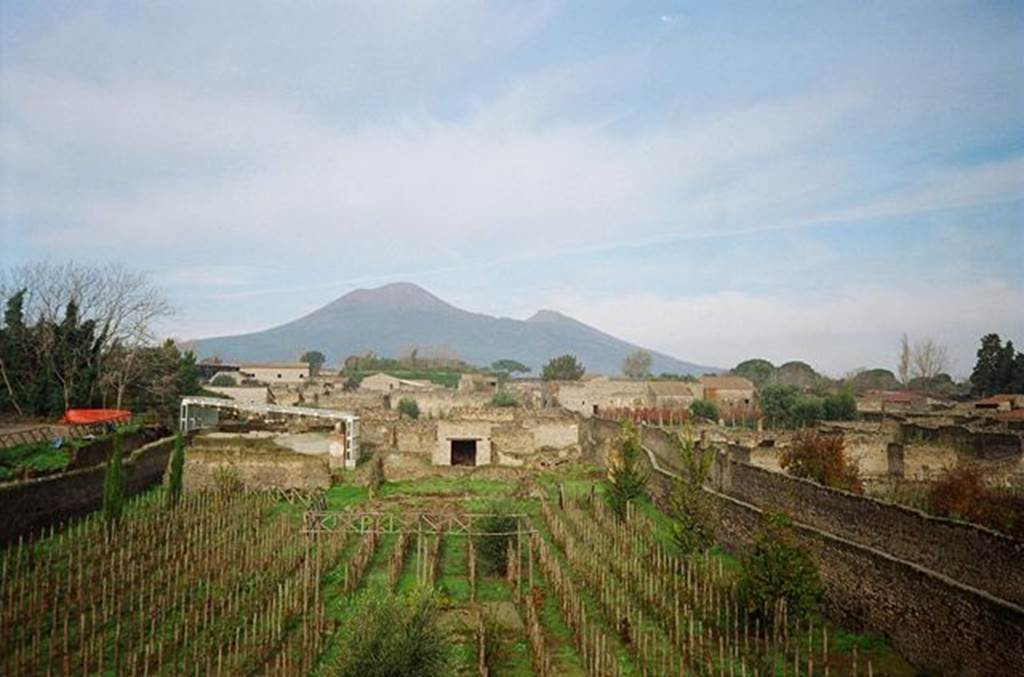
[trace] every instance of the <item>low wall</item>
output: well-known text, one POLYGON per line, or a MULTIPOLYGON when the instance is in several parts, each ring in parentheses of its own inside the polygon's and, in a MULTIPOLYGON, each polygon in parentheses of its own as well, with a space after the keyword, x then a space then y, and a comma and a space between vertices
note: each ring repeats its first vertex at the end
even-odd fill
MULTIPOLYGON (((7 543, 84 515, 101 507, 105 466, 98 466, 70 471, 54 477, 46 477, 0 487, 0 512, 3 516, 0 526, 0 543, 7 543)), ((162 480, 174 443, 174 437, 167 437, 141 447, 125 459, 126 495, 134 495, 162 480)))
POLYGON ((1024 605, 1024 543, 986 528, 963 522, 931 516, 914 509, 822 486, 811 481, 788 476, 731 459, 719 459, 729 466, 720 489, 728 495, 764 508, 777 509, 797 517, 804 523, 858 543, 881 550, 901 559, 915 563, 964 583, 987 591, 1005 600, 1024 605))
POLYGON ((330 470, 327 456, 302 454, 279 446, 271 438, 251 439, 214 439, 197 436, 187 452, 184 469, 184 490, 189 491, 226 488, 229 483, 237 483, 241 488, 260 491, 271 489, 299 489, 303 490, 324 489, 330 487, 330 470))
MULTIPOLYGON (((71 470, 91 467, 105 462, 113 450, 113 437, 107 437, 80 448, 75 449, 68 467, 71 470)), ((126 457, 146 444, 164 437, 169 434, 168 430, 161 428, 146 428, 122 437, 122 452, 126 457)))
POLYGON ((1011 432, 987 431, 972 430, 966 427, 957 425, 924 426, 913 423, 901 423, 899 429, 899 438, 902 443, 909 444, 923 442, 951 447, 982 460, 996 460, 1008 457, 1020 457, 1024 452, 1024 436, 1011 432))

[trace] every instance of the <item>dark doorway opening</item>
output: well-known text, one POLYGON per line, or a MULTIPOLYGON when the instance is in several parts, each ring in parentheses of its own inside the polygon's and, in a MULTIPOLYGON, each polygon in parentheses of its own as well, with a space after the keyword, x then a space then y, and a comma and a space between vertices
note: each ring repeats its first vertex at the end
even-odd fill
POLYGON ((451 440, 451 465, 461 465, 476 466, 477 440, 472 439, 470 440, 451 440))

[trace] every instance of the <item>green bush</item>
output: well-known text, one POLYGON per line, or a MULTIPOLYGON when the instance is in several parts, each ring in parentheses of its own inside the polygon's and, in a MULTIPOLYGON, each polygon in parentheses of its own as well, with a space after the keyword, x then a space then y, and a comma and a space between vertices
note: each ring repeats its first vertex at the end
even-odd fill
POLYGON ((488 510, 491 515, 476 521, 476 527, 482 534, 474 537, 477 560, 485 573, 504 576, 507 570, 507 546, 514 536, 508 532, 515 532, 517 528, 517 518, 513 516, 513 510, 510 504, 503 502, 495 502, 489 505, 488 510))
POLYGON ((502 390, 494 394, 491 400, 492 406, 499 407, 517 407, 519 403, 517 399, 510 392, 502 390))
POLYGON ((355 601, 351 615, 339 634, 338 662, 335 674, 341 677, 394 677, 406 675, 416 675, 420 677, 439 677, 451 674, 453 667, 453 638, 442 622, 440 606, 435 594, 422 590, 399 596, 390 590, 375 588, 362 593, 355 601))
POLYGON ((766 623, 774 623, 777 619, 775 612, 779 603, 785 601, 787 619, 793 620, 803 617, 817 607, 823 596, 823 586, 818 566, 809 551, 798 543, 788 518, 780 514, 766 513, 764 525, 753 545, 741 558, 742 569, 738 591, 749 611, 761 617, 766 623))
POLYGON ((825 397, 824 402, 824 419, 831 421, 851 421, 857 419, 857 409, 855 397, 848 390, 843 392, 831 394, 825 397))
POLYGON ((400 414, 409 417, 407 418, 417 419, 420 414, 420 410, 416 400, 409 398, 402 398, 398 404, 398 410, 400 414))
POLYGON ((608 477, 605 481, 605 497, 611 509, 621 519, 625 517, 628 503, 646 495, 646 487, 650 474, 641 467, 641 457, 643 452, 637 431, 633 423, 627 422, 623 424, 617 448, 608 462, 608 477))
POLYGON ((696 418, 711 421, 718 421, 718 410, 715 404, 707 400, 699 399, 692 402, 690 409, 690 413, 696 418))
POLYGON ((792 427, 805 427, 812 426, 825 418, 825 414, 824 403, 822 398, 812 395, 801 395, 796 398, 792 405, 789 415, 789 425, 792 427))

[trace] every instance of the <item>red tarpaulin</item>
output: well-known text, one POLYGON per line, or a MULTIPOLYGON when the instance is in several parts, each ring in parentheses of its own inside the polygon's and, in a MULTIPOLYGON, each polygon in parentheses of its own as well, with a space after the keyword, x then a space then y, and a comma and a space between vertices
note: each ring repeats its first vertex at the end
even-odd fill
POLYGON ((131 412, 127 410, 117 409, 67 409, 60 422, 72 425, 125 422, 131 419, 131 412))

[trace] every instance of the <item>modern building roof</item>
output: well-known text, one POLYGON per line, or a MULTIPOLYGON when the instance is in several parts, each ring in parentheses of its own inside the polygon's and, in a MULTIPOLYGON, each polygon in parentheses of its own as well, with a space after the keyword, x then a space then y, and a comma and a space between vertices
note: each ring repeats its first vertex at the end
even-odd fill
POLYGON ((269 363, 250 363, 239 365, 243 369, 259 368, 262 369, 279 369, 283 368, 288 369, 308 369, 309 367, 308 363, 296 362, 271 362, 269 363))

